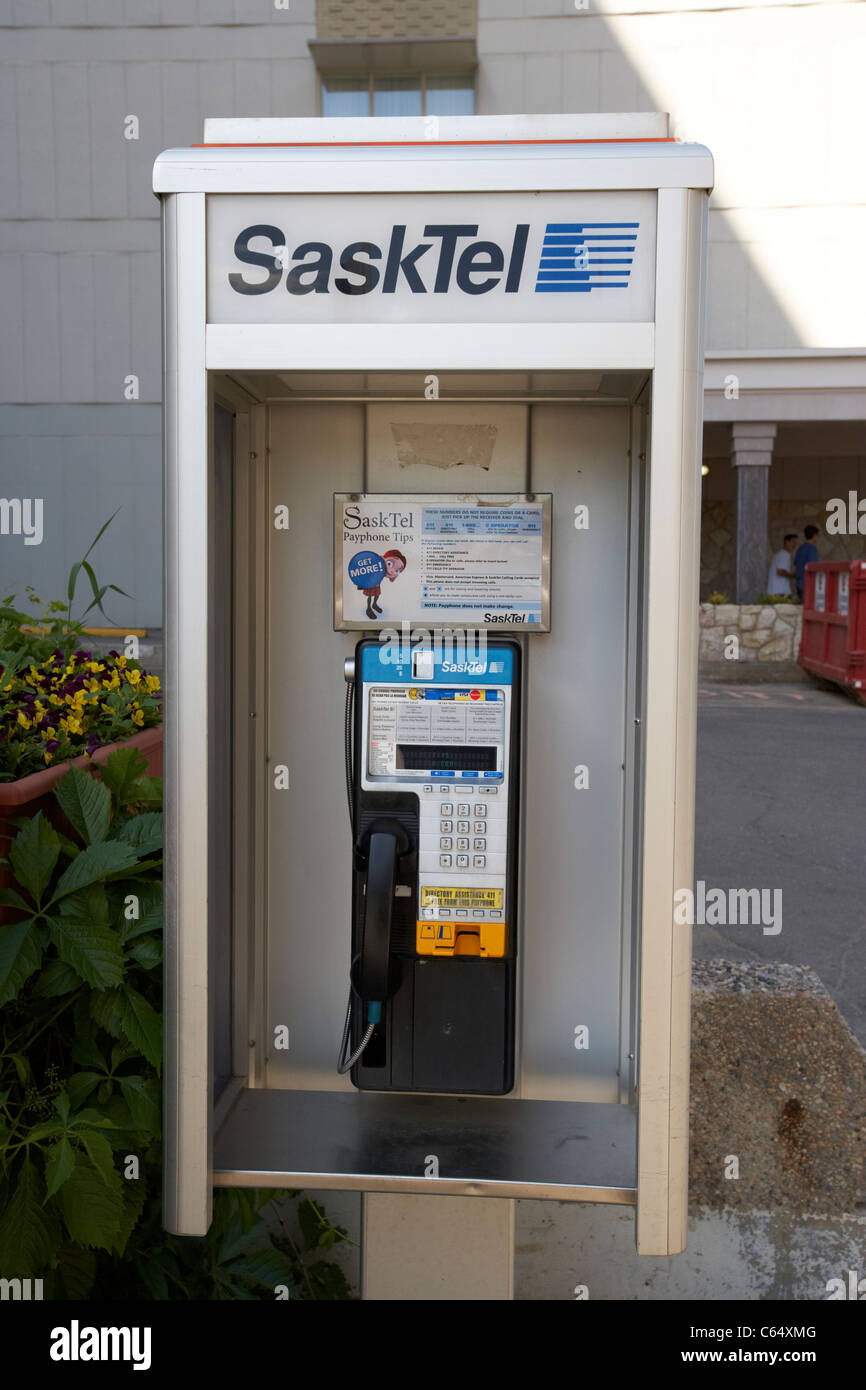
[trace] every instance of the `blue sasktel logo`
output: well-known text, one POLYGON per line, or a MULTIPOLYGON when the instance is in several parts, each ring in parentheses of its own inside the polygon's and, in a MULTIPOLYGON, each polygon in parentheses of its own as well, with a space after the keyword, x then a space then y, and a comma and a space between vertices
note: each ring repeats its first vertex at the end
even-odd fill
POLYGON ((601 288, 627 288, 634 255, 639 224, 634 222, 547 223, 535 292, 540 293, 572 292, 585 293, 601 288))
MULTIPOLYGON (((253 272, 230 271, 227 282, 238 295, 255 296, 270 293, 282 284, 294 296, 335 292, 344 295, 393 294, 400 289, 405 293, 442 295, 455 291, 472 296, 481 296, 501 286, 505 294, 517 294, 521 287, 531 224, 517 224, 508 243, 478 239, 479 224, 429 224, 424 227, 424 241, 407 245, 407 224, 393 225, 387 246, 356 240, 340 250, 323 241, 306 240, 289 252, 289 240, 281 228, 258 222, 241 231, 234 242, 234 258, 253 272)), ((627 288, 637 243, 638 222, 585 222, 547 223, 534 288, 535 293, 588 293, 593 290, 627 288)))

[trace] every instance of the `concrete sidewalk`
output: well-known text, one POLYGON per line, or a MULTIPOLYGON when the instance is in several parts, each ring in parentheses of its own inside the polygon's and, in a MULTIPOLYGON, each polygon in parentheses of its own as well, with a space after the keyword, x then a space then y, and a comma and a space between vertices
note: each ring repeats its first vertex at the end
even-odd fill
POLYGON ((532 1201, 518 1202, 516 1297, 533 1300, 573 1300, 584 1286, 590 1300, 824 1300, 849 1296, 861 1278, 866 1296, 866 1057, 816 975, 797 966, 706 961, 694 967, 691 1091, 690 1214, 687 1252, 676 1258, 638 1258, 634 1246, 634 1211, 618 1207, 532 1201))

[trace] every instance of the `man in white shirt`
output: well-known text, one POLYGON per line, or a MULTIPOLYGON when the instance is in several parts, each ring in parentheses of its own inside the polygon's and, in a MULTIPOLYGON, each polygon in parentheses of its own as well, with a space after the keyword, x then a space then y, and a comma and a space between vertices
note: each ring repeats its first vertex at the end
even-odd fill
POLYGON ((767 587, 767 593, 792 596, 791 581, 795 578, 795 574, 791 557, 798 541, 798 534, 790 533, 785 536, 783 547, 773 556, 770 566, 767 587))

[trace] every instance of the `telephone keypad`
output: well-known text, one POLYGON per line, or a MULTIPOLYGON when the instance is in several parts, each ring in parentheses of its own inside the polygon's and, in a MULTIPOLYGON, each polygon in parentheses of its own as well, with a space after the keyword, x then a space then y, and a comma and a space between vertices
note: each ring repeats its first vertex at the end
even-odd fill
MULTIPOLYGON (((428 884, 476 885, 487 887, 498 887, 506 864, 507 807, 500 796, 499 803, 489 801, 490 796, 498 796, 504 788, 493 785, 457 785, 445 783, 434 786, 435 800, 422 807, 421 824, 420 866, 428 884), (442 880, 433 876, 442 873, 442 880), (455 800, 461 796, 469 800, 455 800)), ((438 904, 431 909, 419 910, 419 917, 429 916, 441 919, 472 919, 501 922, 509 915, 503 910, 468 910, 450 904, 446 908, 438 904)))

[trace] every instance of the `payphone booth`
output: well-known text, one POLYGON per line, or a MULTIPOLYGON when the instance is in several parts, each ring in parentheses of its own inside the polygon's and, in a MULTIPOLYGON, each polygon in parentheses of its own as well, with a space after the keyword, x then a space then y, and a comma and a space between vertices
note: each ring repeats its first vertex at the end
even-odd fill
POLYGON ((188 1235, 208 1229, 213 1184, 635 1204, 638 1251, 676 1254, 686 1242, 690 929, 674 923, 674 893, 692 883, 703 292, 710 153, 667 138, 666 117, 635 115, 354 121, 208 120, 203 145, 160 155, 153 185, 163 201, 165 322, 167 878, 166 1225, 188 1235))

